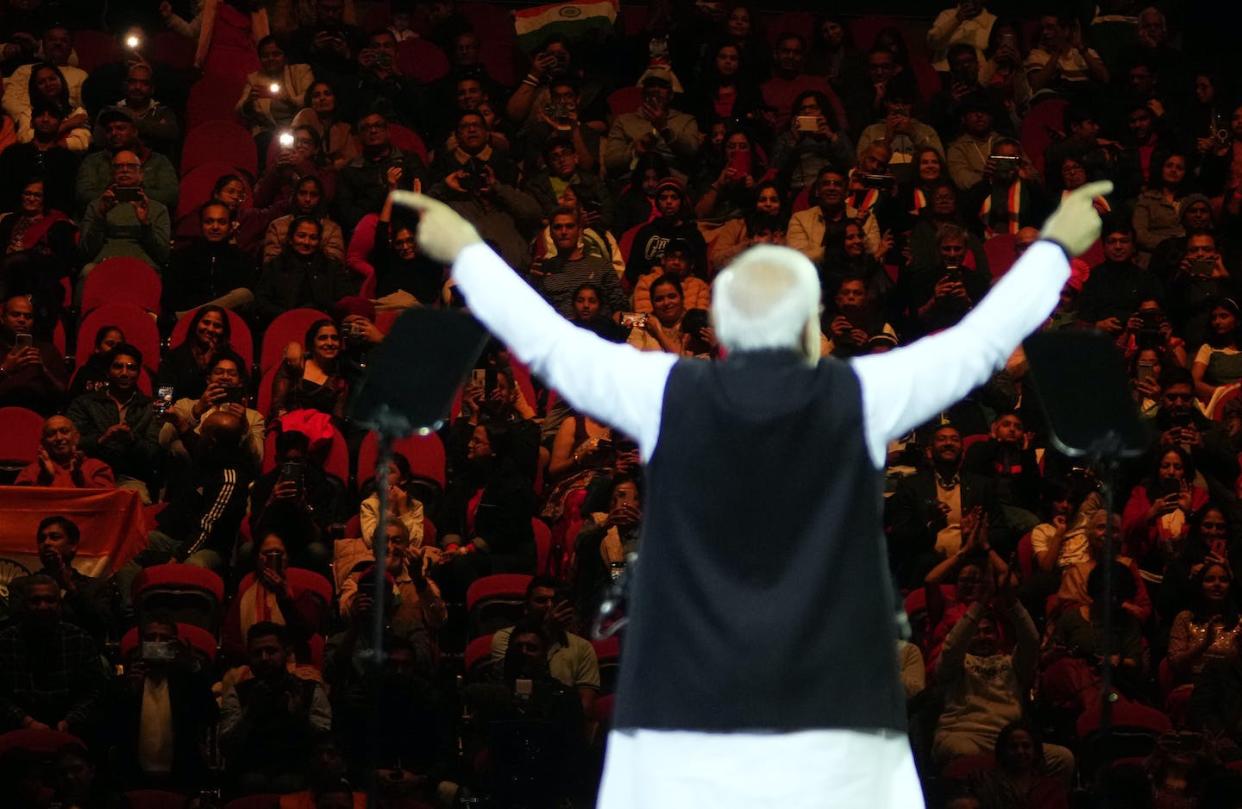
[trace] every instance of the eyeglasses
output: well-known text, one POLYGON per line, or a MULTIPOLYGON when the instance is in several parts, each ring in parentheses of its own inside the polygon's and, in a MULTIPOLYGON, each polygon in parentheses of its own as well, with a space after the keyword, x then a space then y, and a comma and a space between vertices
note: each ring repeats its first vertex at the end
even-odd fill
POLYGON ((370 123, 359 123, 358 126, 359 130, 364 131, 374 131, 386 129, 388 125, 386 122, 372 122, 370 123))
POLYGON ((135 170, 141 168, 142 163, 134 162, 112 162, 111 167, 115 170, 135 170))

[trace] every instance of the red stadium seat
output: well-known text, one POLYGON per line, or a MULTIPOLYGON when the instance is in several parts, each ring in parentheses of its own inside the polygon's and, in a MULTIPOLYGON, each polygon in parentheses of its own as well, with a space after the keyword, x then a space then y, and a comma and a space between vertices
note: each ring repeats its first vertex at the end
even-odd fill
POLYGON ((189 798, 178 793, 159 790, 147 790, 132 790, 125 793, 126 802, 130 809, 183 809, 189 804, 189 798))
POLYGON ((185 564, 168 563, 144 568, 133 582, 132 591, 135 606, 139 613, 149 608, 165 608, 171 611, 178 621, 191 624, 213 632, 218 625, 220 607, 224 598, 224 584, 220 577, 208 569, 185 564))
POLYGON ((946 779, 952 781, 965 781, 975 775, 995 768, 996 764, 994 755, 990 753, 983 753, 978 755, 961 756, 950 761, 943 769, 942 776, 946 779))
POLYGON ((763 20, 769 45, 773 47, 777 44, 777 38, 783 34, 790 33, 801 35, 807 43, 811 42, 814 38, 815 18, 810 12, 802 11, 782 12, 773 18, 763 20))
POLYGON ((277 794, 258 794, 237 798, 232 800, 223 807, 223 809, 280 809, 280 803, 281 795, 277 794))
POLYGON ((329 315, 314 309, 304 308, 296 308, 280 314, 268 325, 263 335, 260 351, 259 366, 261 371, 265 372, 274 367, 282 361, 286 345, 291 342, 301 344, 305 341, 306 332, 314 321, 325 319, 331 319, 329 315))
POLYGON ((978 443, 986 441, 990 439, 992 435, 986 434, 973 434, 962 437, 962 450, 963 454, 967 452, 970 447, 978 443))
POLYGON ((603 694, 596 699, 592 709, 592 714, 591 718, 596 722, 602 725, 608 725, 611 721, 616 697, 612 694, 603 694))
POLYGON ((0 422, 4 427, 0 432, 0 466, 18 470, 36 460, 40 447, 42 427, 45 418, 35 411, 23 407, 0 407, 0 422))
POLYGON ((988 261, 989 269, 993 279, 999 278, 1007 272, 1016 260, 1015 241, 1013 234, 1005 233, 1000 233, 984 241, 984 251, 988 261))
POLYGON ((1088 267, 1094 267, 1104 262, 1105 258, 1102 241, 1097 239, 1087 250, 1077 258, 1086 263, 1088 267))
POLYGON ((160 277, 151 265, 139 259, 130 257, 115 257, 106 259, 95 266, 83 283, 81 312, 88 312, 106 303, 119 304, 132 304, 150 312, 159 314, 162 286, 160 277))
POLYGON ((552 533, 548 525, 536 516, 531 521, 533 535, 536 548, 536 573, 543 574, 548 573, 548 566, 552 548, 552 533))
POLYGON ((1031 532, 1028 531, 1020 538, 1016 550, 1019 572, 1023 581, 1029 581, 1034 572, 1036 560, 1034 553, 1031 532))
POLYGON ((612 92, 607 99, 608 111, 614 116, 635 112, 640 108, 642 101, 642 88, 635 86, 620 88, 612 92))
POLYGON ((170 31, 163 31, 151 38, 151 61, 156 64, 166 66, 176 70, 189 70, 193 64, 195 47, 180 34, 170 31))
MULTIPOLYGON (((160 364, 160 338, 155 318, 145 310, 135 305, 123 303, 106 303, 86 314, 79 323, 78 334, 92 336, 104 325, 116 325, 125 335, 127 342, 136 347, 143 353, 143 363, 145 368, 153 373, 157 372, 160 364)), ((76 366, 81 368, 93 351, 93 339, 78 340, 75 355, 76 366)))
POLYGON ((467 588, 466 602, 472 637, 493 632, 504 627, 514 625, 521 617, 525 609, 525 591, 533 577, 523 574, 496 574, 477 579, 467 588))
POLYGON ((596 653, 600 675, 600 694, 611 694, 615 691, 619 673, 621 650, 620 638, 615 634, 604 639, 590 641, 596 653))
POLYGON ((67 356, 67 338, 63 322, 58 319, 53 330, 52 342, 60 355, 67 356))
MULTIPOLYGON (((444 444, 437 434, 431 433, 425 436, 410 436, 395 442, 394 451, 404 456, 409 463, 413 476, 434 482, 443 490, 446 484, 446 460, 444 444)), ((375 464, 378 459, 378 435, 370 431, 363 439, 359 447, 355 478, 360 489, 375 479, 375 464)))
POLYGON ((237 123, 236 105, 245 84, 245 78, 224 76, 216 74, 199 80, 190 89, 186 107, 185 124, 187 132, 206 122, 217 121, 237 123))
POLYGON ((467 677, 471 679, 480 679, 483 674, 490 666, 492 634, 486 634, 473 639, 467 644, 464 654, 464 664, 467 677))
MULTIPOLYGON (((244 360, 248 370, 254 363, 254 344, 252 335, 246 320, 236 313, 230 310, 226 310, 231 331, 230 342, 230 347, 244 360)), ((170 348, 175 348, 185 341, 194 313, 190 312, 179 319, 173 328, 170 338, 170 348)))
POLYGON ((484 45, 479 55, 489 75, 503 86, 514 86, 519 78, 516 67, 517 51, 516 34, 510 9, 498 4, 483 2, 457 3, 456 10, 468 20, 472 29, 484 45))
POLYGON ((413 78, 418 84, 429 84, 444 78, 449 74, 451 67, 448 59, 444 52, 430 40, 421 37, 404 40, 397 46, 397 64, 401 74, 413 78))
POLYGON ((52 757, 67 747, 77 747, 85 750, 83 742, 74 735, 50 729, 17 729, 0 734, 0 759, 5 758, 11 751, 23 751, 41 757, 52 757))
POLYGON ((77 66, 88 74, 103 65, 119 60, 121 56, 121 47, 115 35, 101 31, 91 30, 76 30, 73 35, 73 49, 77 56, 77 66))
MULTIPOLYGON (((178 637, 190 647, 194 653, 207 663, 214 663, 217 656, 218 646, 215 636, 203 628, 187 623, 178 623, 178 637)), ((121 639, 119 649, 122 658, 127 658, 139 648, 139 631, 137 626, 130 628, 121 639)))
MULTIPOLYGON (((199 165, 192 170, 182 175, 179 188, 179 196, 174 218, 177 224, 183 222, 187 217, 196 216, 200 206, 210 200, 215 183, 222 177, 231 174, 238 174, 236 167, 232 163, 221 161, 210 161, 199 165)), ((242 204, 243 209, 251 207, 253 196, 251 184, 248 178, 242 173, 242 179, 247 191, 246 199, 242 204)), ((174 226, 174 233, 178 229, 174 226)))
POLYGON ((390 140, 392 145, 405 152, 416 154, 425 164, 429 163, 428 152, 424 142, 417 132, 399 124, 389 123, 389 130, 390 140))
POLYGON ((1062 135, 1064 111, 1068 104, 1065 99, 1045 99, 1031 107, 1020 127, 1020 141, 1027 157, 1038 172, 1044 173, 1046 151, 1050 145, 1062 135))
MULTIPOLYGON (((301 591, 309 591, 315 595, 320 603, 320 626, 325 625, 330 608, 333 602, 334 593, 332 584, 324 576, 309 569, 291 567, 287 569, 286 574, 288 582, 301 591)), ((238 589, 239 595, 256 584, 256 573, 250 572, 245 575, 239 584, 238 589)))
POLYGON ((272 397, 272 385, 275 377, 279 370, 279 364, 262 373, 259 383, 255 405, 255 409, 270 421, 272 397))

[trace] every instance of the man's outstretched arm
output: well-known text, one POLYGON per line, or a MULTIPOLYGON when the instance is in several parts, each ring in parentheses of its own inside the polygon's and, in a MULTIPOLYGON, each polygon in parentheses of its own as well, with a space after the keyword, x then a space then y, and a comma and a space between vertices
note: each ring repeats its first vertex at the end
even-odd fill
POLYGON ((661 352, 641 352, 628 345, 608 342, 566 321, 484 244, 474 227, 447 206, 431 198, 407 192, 394 192, 394 201, 419 211, 418 237, 421 248, 434 259, 453 263, 453 275, 473 314, 541 378, 560 393, 576 409, 613 426, 637 440, 643 460, 650 460, 658 434, 665 383, 678 357, 661 352))
POLYGON ((1111 192, 1110 181, 1086 185, 1067 197, 1044 225, 1041 241, 1035 243, 969 314, 954 327, 891 352, 858 358, 850 362, 862 385, 867 445, 875 466, 884 467, 887 442, 910 431, 966 395, 998 370, 1026 336, 1036 330, 1054 310, 1070 271, 1065 253, 1080 255, 1097 239, 1102 225, 1092 203, 1093 197, 1111 192))

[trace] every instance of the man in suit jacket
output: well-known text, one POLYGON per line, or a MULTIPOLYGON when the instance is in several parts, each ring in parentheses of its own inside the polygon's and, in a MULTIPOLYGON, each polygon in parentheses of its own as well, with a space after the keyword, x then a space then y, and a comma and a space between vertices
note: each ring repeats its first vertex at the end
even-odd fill
POLYGON ((930 467, 901 481, 887 505, 887 523, 894 566, 902 583, 915 587, 931 567, 942 559, 957 552, 962 545, 961 516, 978 505, 990 516, 992 526, 1001 524, 994 486, 986 477, 962 472, 963 446, 961 432, 951 424, 942 424, 934 431, 928 453, 930 467))

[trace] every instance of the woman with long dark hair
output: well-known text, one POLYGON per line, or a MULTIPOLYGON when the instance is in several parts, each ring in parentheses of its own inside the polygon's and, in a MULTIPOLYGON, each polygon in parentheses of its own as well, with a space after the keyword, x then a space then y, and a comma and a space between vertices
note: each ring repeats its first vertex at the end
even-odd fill
POLYGON ((825 76, 839 95, 853 84, 865 78, 866 58, 856 47, 844 17, 828 13, 818 19, 810 47, 805 60, 804 69, 808 74, 825 76))
POLYGON ((310 126, 319 134, 321 151, 333 169, 343 168, 359 154, 358 148, 351 125, 338 107, 337 94, 332 84, 325 80, 317 80, 310 85, 303 100, 303 109, 294 117, 292 125, 295 129, 300 126, 310 126))
POLYGON ((715 120, 750 120, 761 111, 764 105, 761 90, 750 65, 745 62, 742 47, 731 39, 722 39, 709 46, 705 53, 705 60, 701 68, 698 86, 692 97, 696 106, 694 112, 699 121, 705 122, 715 120))
POLYGON ((1135 204, 1132 221, 1135 231, 1136 243, 1140 251, 1149 254, 1165 239, 1183 235, 1184 231, 1179 214, 1180 203, 1190 190, 1190 166, 1186 154, 1179 152, 1170 152, 1152 157, 1152 171, 1148 186, 1139 196, 1135 204))
POLYGON ((340 332, 333 320, 324 318, 315 322, 308 328, 303 344, 291 343, 286 347, 284 360, 272 381, 271 411, 268 415, 269 422, 298 409, 311 409, 333 416, 339 428, 345 422, 350 386, 342 373, 340 361, 342 342, 340 332))
POLYGON ((1042 741, 1038 732, 1028 720, 1018 720, 1002 728, 997 737, 995 747, 996 768, 983 771, 974 780, 973 787, 984 809, 1069 809, 1069 798, 1063 779, 1047 773, 1042 741))
POLYGON ((266 263, 278 257, 285 247, 291 222, 300 217, 316 218, 322 226, 322 235, 319 249, 325 257, 340 262, 345 261, 345 243, 341 227, 328 216, 328 203, 323 182, 318 176, 309 175, 298 178, 289 201, 289 213, 271 220, 267 227, 263 242, 262 261, 266 263))
POLYGON ((73 107, 70 101, 68 83, 60 69, 53 64, 42 62, 33 66, 29 74, 27 104, 17 111, 16 121, 18 141, 25 143, 35 139, 31 120, 34 108, 46 106, 59 110, 62 117, 59 142, 71 151, 84 152, 91 147, 91 133, 88 113, 83 107, 73 107))
POLYGON ((710 147, 708 141, 700 151, 699 169, 696 180, 699 193, 694 213, 698 219, 719 222, 743 215, 751 200, 751 190, 767 173, 766 160, 756 141, 746 129, 739 127, 726 130, 718 149, 710 147))
POLYGON ((743 213, 735 218, 727 220, 709 236, 709 257, 711 265, 718 270, 723 268, 744 250, 756 244, 784 244, 789 213, 782 188, 774 181, 758 182, 751 190, 751 198, 743 213))
POLYGON ((803 188, 812 187, 824 167, 831 165, 844 169, 854 163, 854 147, 847 133, 834 126, 827 117, 832 113, 829 99, 819 91, 809 90, 798 94, 793 101, 789 126, 777 135, 772 148, 772 166, 791 196, 796 196, 803 188), (806 128, 801 121, 813 119, 817 122, 814 129, 806 128))
POLYGON ((1211 402, 1219 387, 1235 383, 1242 379, 1242 349, 1239 338, 1240 321, 1239 306, 1233 298, 1225 297, 1218 300, 1209 311, 1207 340, 1195 356, 1191 368, 1197 396, 1205 403, 1211 402))
POLYGON ((1157 573, 1162 573, 1169 561, 1181 552, 1183 543, 1189 535, 1192 517, 1208 503, 1207 490, 1196 484, 1195 463, 1190 453, 1176 445, 1161 448, 1150 476, 1133 489, 1122 514, 1122 537, 1125 554, 1137 560, 1142 568, 1157 573))
POLYGON ((174 387, 176 398, 200 399, 206 389, 208 368, 214 356, 221 350, 231 348, 231 323, 225 309, 216 305, 206 305, 194 312, 185 341, 171 350, 161 363, 158 378, 157 385, 174 387))
POLYGON ((265 264, 259 278, 255 294, 255 312, 261 321, 268 322, 283 312, 304 306, 328 312, 341 298, 357 293, 357 282, 339 261, 333 261, 323 254, 320 249, 324 227, 318 219, 301 215, 290 222, 284 250, 275 258, 265 264))

